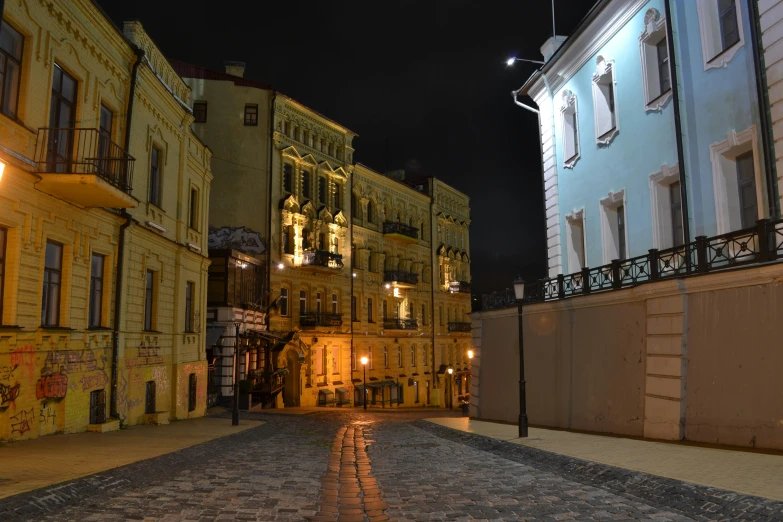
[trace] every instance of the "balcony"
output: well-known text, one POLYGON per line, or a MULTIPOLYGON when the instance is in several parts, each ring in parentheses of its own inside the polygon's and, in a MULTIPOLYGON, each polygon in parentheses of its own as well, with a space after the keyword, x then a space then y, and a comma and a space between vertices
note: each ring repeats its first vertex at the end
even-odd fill
POLYGON ((383 233, 386 237, 400 240, 404 242, 413 243, 417 242, 419 238, 418 229, 400 222, 384 222, 383 227, 383 233))
POLYGON ((469 282, 463 281, 453 281, 449 283, 449 293, 462 293, 471 294, 471 286, 469 282))
POLYGON ((320 250, 312 250, 303 252, 303 257, 301 265, 303 267, 309 267, 317 269, 323 269, 327 271, 336 271, 342 269, 344 265, 343 264, 342 255, 320 250))
POLYGON ((60 128, 40 128, 38 132, 36 151, 36 161, 41 179, 36 185, 39 190, 83 207, 134 208, 139 203, 131 196, 132 188, 132 176, 135 159, 98 129, 60 128))
POLYGON ((416 319, 409 318, 407 319, 390 319, 386 318, 388 319, 383 319, 383 326, 385 330, 418 330, 418 323, 416 319))
POLYGON ((320 327, 341 327, 343 323, 342 314, 334 313, 305 313, 300 316, 300 328, 305 329, 320 327))
POLYGON ((401 271, 394 271, 388 270, 384 272, 384 282, 393 284, 392 286, 400 288, 414 288, 418 282, 418 274, 401 271))
POLYGON ((448 332, 465 332, 470 333, 472 329, 472 324, 469 322, 448 322, 448 332))

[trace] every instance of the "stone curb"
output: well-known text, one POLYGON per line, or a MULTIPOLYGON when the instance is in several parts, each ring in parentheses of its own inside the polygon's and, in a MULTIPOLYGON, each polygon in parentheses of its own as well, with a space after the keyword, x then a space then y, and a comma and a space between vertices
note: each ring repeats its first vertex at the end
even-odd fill
POLYGON ((727 520, 759 521, 764 520, 783 521, 783 502, 684 482, 580 459, 453 429, 422 420, 416 420, 412 425, 441 438, 466 445, 539 470, 556 474, 566 479, 606 490, 641 502, 669 508, 700 521, 727 520))
POLYGON ((272 424, 268 423, 241 432, 224 436, 155 457, 150 458, 94 474, 12 496, 0 500, 0 521, 21 521, 41 518, 46 515, 55 514, 66 507, 87 502, 94 502, 117 495, 129 489, 143 486, 150 483, 163 481, 187 468, 194 461, 207 462, 215 459, 215 450, 226 444, 229 438, 231 444, 239 444, 249 443, 272 435, 278 428, 272 424))

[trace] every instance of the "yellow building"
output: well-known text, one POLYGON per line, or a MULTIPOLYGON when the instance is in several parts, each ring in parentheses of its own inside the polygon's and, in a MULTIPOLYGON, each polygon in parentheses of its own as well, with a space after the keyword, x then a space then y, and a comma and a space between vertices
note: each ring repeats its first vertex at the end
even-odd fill
MULTIPOLYGON (((470 311, 468 242, 469 206, 468 198, 434 178, 425 178, 420 186, 400 181, 353 163, 353 132, 264 84, 243 78, 244 64, 227 61, 225 73, 177 62, 173 65, 194 92, 194 128, 214 152, 214 179, 210 207, 210 226, 222 230, 243 230, 263 234, 271 300, 278 306, 268 318, 268 334, 284 341, 267 345, 272 353, 248 354, 239 361, 239 380, 261 368, 283 370, 285 387, 276 399, 276 406, 311 406, 319 404, 361 404, 365 378, 360 358, 368 355, 367 398, 377 406, 455 405, 469 365, 470 330, 466 313, 470 311), (454 386, 445 377, 451 365, 454 386)), ((234 367, 218 376, 227 394, 234 367)), ((238 319, 241 334, 254 328, 252 322, 238 319)), ((215 321, 214 325, 230 337, 230 323, 215 321)), ((218 349, 225 351, 234 342, 227 338, 218 349)), ((236 309, 234 317, 245 317, 245 312, 236 309)))
POLYGON ((6 80, 0 87, 0 160, 5 167, 0 184, 0 440, 29 438, 54 433, 115 429, 121 423, 160 422, 204 414, 207 380, 203 346, 206 277, 208 265, 206 235, 210 174, 210 152, 191 132, 190 92, 137 22, 118 30, 90 0, 57 3, 22 0, 6 3, 0 33, 0 56, 6 80))

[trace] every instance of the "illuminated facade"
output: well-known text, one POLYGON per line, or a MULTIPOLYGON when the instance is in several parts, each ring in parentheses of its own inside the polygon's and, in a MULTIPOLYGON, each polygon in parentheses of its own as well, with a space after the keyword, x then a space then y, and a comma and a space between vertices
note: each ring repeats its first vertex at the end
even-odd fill
POLYGON ((203 333, 207 272, 206 213, 211 176, 209 150, 191 133, 190 91, 172 69, 138 23, 128 23, 121 32, 89 0, 75 0, 64 5, 23 1, 5 3, 0 53, 7 81, 0 88, 0 161, 6 164, 0 184, 0 441, 30 438, 48 434, 118 429, 119 424, 157 423, 204 415, 207 377, 203 333))

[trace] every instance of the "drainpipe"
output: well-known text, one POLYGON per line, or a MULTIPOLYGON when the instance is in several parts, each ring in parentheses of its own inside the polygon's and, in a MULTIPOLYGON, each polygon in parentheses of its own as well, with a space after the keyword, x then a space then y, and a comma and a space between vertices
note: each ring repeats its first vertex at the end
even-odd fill
MULTIPOLYGON (((270 107, 269 116, 270 120, 269 127, 269 137, 270 143, 268 165, 268 200, 267 204, 268 212, 267 237, 266 253, 267 289, 268 298, 271 305, 272 290, 271 287, 271 272, 272 268, 271 263, 272 221, 272 187, 273 175, 272 170, 274 147, 274 113, 276 95, 276 91, 273 90, 270 102, 270 107)), ((267 314, 266 321, 269 326, 269 314, 267 314)), ((271 350, 269 356, 271 358, 271 350)))
MULTIPOLYGON (((350 348, 351 360, 350 364, 351 372, 351 380, 353 380, 353 361, 355 360, 354 345, 354 309, 358 315, 359 302, 355 303, 354 288, 354 269, 355 261, 354 256, 357 252, 353 247, 353 226, 354 210, 352 203, 354 199, 353 194, 353 187, 354 173, 351 172, 349 188, 350 193, 349 206, 350 211, 349 226, 349 239, 351 247, 351 264, 349 272, 351 293, 350 313, 351 317, 351 327, 350 348)), ((383 406, 383 397, 382 404, 383 406)))
MULTIPOLYGON (((680 99, 676 56, 673 35, 673 20, 671 14, 670 0, 664 0, 668 49, 673 99, 673 108, 675 128, 675 133, 679 170, 681 201, 681 209, 683 225, 683 233, 685 245, 690 241, 690 236, 687 183, 686 171, 684 157, 683 135, 680 110, 680 99)), ((686 255, 686 268, 687 272, 691 272, 691 257, 686 255)))
POLYGON ((436 383, 435 334, 436 323, 435 318, 436 309, 435 306, 435 283, 434 278, 436 253, 435 228, 433 228, 434 206, 434 180, 430 177, 430 182, 432 185, 430 196, 430 231, 431 253, 431 272, 430 276, 431 296, 431 318, 430 322, 431 328, 431 351, 432 355, 431 360, 431 374, 432 388, 431 393, 435 391, 436 383))
POLYGON ((775 161, 776 156, 772 128, 769 97, 768 95, 766 69, 762 52, 763 47, 762 43, 760 25, 760 18, 757 1, 749 1, 749 5, 751 22, 750 23, 754 64, 756 73, 756 84, 760 110, 759 118, 760 122, 762 146, 765 158, 764 165, 767 186, 768 206, 769 218, 778 219, 780 215, 780 209, 775 161))
POLYGON ((3 16, 5 0, 0 0, 0 21, 2 21, 2 16, 3 16))
MULTIPOLYGON (((122 209, 121 216, 126 220, 119 228, 117 270, 115 292, 112 350, 111 389, 110 417, 119 418, 117 407, 117 389, 120 342, 119 338, 120 330, 121 308, 123 300, 123 279, 126 229, 132 224, 133 219, 126 209, 122 209)), ((124 147, 126 152, 129 151, 133 108, 135 93, 138 77, 138 69, 145 55, 144 51, 134 45, 133 49, 136 55, 136 60, 132 68, 128 102, 126 113, 126 122, 124 147)))

